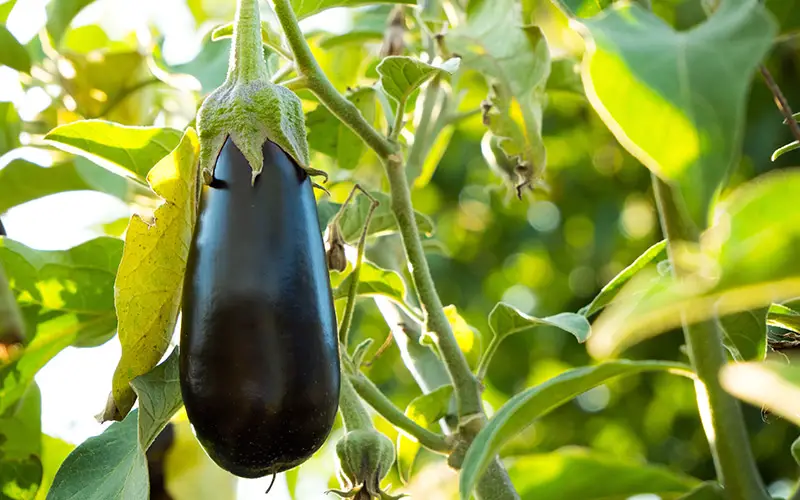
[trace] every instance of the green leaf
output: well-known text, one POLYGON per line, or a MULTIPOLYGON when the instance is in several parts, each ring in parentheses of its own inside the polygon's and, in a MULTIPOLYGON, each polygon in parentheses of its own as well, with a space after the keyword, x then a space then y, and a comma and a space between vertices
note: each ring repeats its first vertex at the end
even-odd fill
POLYGON ((708 481, 701 484, 689 492, 685 495, 681 496, 678 500, 725 500, 724 492, 717 482, 708 481))
POLYGON ((460 475, 460 499, 465 500, 469 499, 477 480, 504 443, 530 425, 537 419, 581 394, 618 376, 637 374, 646 371, 665 371, 686 376, 693 376, 690 368, 684 364, 655 361, 636 361, 622 360, 569 370, 537 386, 528 389, 516 395, 500 408, 476 437, 466 453, 460 475))
POLYGON ((460 315, 455 305, 449 305, 444 307, 445 314, 458 344, 465 356, 470 367, 476 369, 478 366, 482 352, 482 338, 479 331, 467 323, 465 319, 460 315))
POLYGON ((150 169, 176 147, 182 135, 180 131, 170 128, 148 127, 135 127, 99 120, 82 120, 59 126, 49 132, 44 139, 60 149, 82 156, 114 172, 131 177, 143 183, 150 169))
POLYGON ((157 47, 153 54, 155 63, 168 74, 162 78, 173 86, 184 89, 198 91, 204 96, 209 94, 223 83, 226 78, 232 41, 225 39, 215 42, 211 40, 211 35, 206 35, 201 42, 200 52, 192 60, 182 64, 170 65, 163 59, 161 46, 157 47))
POLYGON ((499 138, 502 150, 510 157, 514 157, 520 172, 517 188, 534 183, 546 166, 546 154, 541 135, 542 115, 546 99, 545 88, 550 71, 550 54, 545 37, 538 27, 528 25, 521 17, 517 3, 513 0, 474 0, 469 3, 467 11, 467 22, 446 35, 447 46, 462 57, 462 67, 475 70, 485 76, 490 87, 489 101, 492 107, 486 116, 491 132, 499 138))
POLYGON ((709 205, 740 154, 746 100, 749 87, 756 68, 772 44, 776 29, 775 23, 757 0, 738 2, 725 0, 708 21, 688 31, 677 32, 654 14, 633 3, 618 3, 603 13, 578 25, 588 44, 582 73, 587 96, 605 123, 624 147, 654 173, 666 181, 677 185, 681 196, 680 207, 700 229, 706 226, 709 205), (736 51, 717 51, 735 45, 736 51))
POLYGON ((180 306, 187 258, 197 213, 197 177, 198 139, 193 129, 189 127, 175 150, 157 164, 146 177, 150 186, 164 201, 154 212, 155 225, 149 225, 137 215, 132 216, 127 232, 124 251, 115 282, 115 301, 119 324, 119 338, 122 345, 122 354, 113 377, 112 389, 117 415, 110 408, 103 418, 118 418, 127 414, 136 399, 130 384, 131 380, 150 371, 163 356, 173 335, 180 306))
POLYGON ((625 500, 636 495, 653 494, 664 500, 671 500, 688 491, 700 481, 673 471, 665 467, 620 458, 577 447, 568 447, 549 453, 516 457, 508 469, 513 483, 522 498, 556 500, 625 500))
POLYGON ((794 458, 796 463, 800 465, 800 437, 799 437, 792 443, 791 447, 791 451, 793 458, 794 458))
POLYGON ((755 310, 738 312, 718 318, 718 322, 724 335, 724 345, 736 361, 757 361, 762 360, 766 357, 767 339, 767 308, 760 308, 755 310))
POLYGON ((21 131, 21 123, 20 118, 12 102, 0 102, 0 156, 20 146, 20 142, 19 138, 21 131))
MULTIPOLYGON (((321 105, 306 115, 306 125, 309 130, 308 139, 310 148, 336 159, 339 168, 350 170, 356 168, 366 149, 364 142, 346 125, 337 118, 324 106, 321 105)), ((376 91, 370 87, 364 87, 346 93, 347 99, 353 103, 368 123, 374 123, 376 119, 376 91)))
POLYGON ((9 363, 0 367, 0 413, 20 398, 36 373, 53 357, 68 345, 93 346, 105 342, 113 335, 116 324, 113 296, 113 282, 122 251, 122 242, 116 238, 102 237, 87 242, 67 250, 53 251, 35 250, 7 238, 0 238, 0 264, 5 269, 23 316, 30 341, 9 363))
POLYGON ((780 25, 780 34, 796 33, 800 28, 800 2, 797 0, 765 0, 765 5, 773 14, 775 19, 780 25))
MULTIPOLYGON (((380 296, 386 297, 398 304, 405 305, 406 287, 400 275, 393 271, 380 268, 369 262, 363 262, 360 271, 357 295, 369 297, 380 296)), ((347 275, 333 291, 333 296, 334 300, 347 298, 352 281, 352 273, 347 275)))
POLYGON ((800 367, 790 365, 778 362, 769 361, 765 362, 732 363, 724 366, 720 377, 722 385, 728 392, 741 399, 758 407, 764 407, 786 419, 800 426, 800 367))
POLYGON ((30 500, 36 495, 42 475, 42 466, 39 460, 36 456, 31 456, 27 458, 18 460, 0 461, 0 481, 2 500, 30 500))
POLYGON ((380 84, 385 92, 402 107, 398 109, 402 110, 409 96, 427 81, 437 75, 453 74, 459 68, 460 58, 451 58, 438 66, 430 65, 419 60, 403 56, 390 56, 383 59, 378 65, 376 70, 380 76, 380 84))
MULTIPOLYGON (((348 244, 355 245, 360 237, 371 203, 366 197, 357 196, 351 202, 339 220, 343 237, 348 244)), ((380 205, 375 209, 368 232, 368 236, 381 236, 394 233, 398 231, 396 220, 391 210, 391 200, 388 194, 380 192, 369 192, 378 201, 380 205)), ((341 204, 331 202, 324 199, 318 203, 318 211, 321 229, 324 230, 331 218, 339 211, 341 204)), ((415 211, 415 216, 419 231, 425 235, 431 235, 434 230, 433 222, 425 215, 415 211)))
POLYGON ((95 0, 51 0, 47 5, 47 31, 53 40, 57 48, 63 36, 70 24, 73 18, 84 8, 95 0))
POLYGON ((583 315, 572 313, 563 313, 543 318, 538 318, 530 316, 505 303, 498 303, 489 314, 489 325, 493 335, 501 339, 513 334, 525 331, 538 326, 552 326, 573 334, 579 342, 584 342, 589 338, 591 331, 590 325, 583 315))
POLYGON ((767 325, 777 327, 792 331, 793 332, 800 333, 800 313, 797 312, 790 308, 780 304, 771 304, 768 311, 767 320, 767 325))
POLYGON ((652 263, 666 258, 666 240, 662 240, 649 248, 632 263, 613 278, 588 305, 581 309, 579 313, 587 317, 594 315, 613 301, 622 289, 623 286, 631 280, 638 272, 652 263))
POLYGON ((796 140, 779 148, 771 155, 771 160, 774 161, 778 158, 784 154, 795 150, 800 148, 800 141, 796 140))
POLYGON ((43 473, 41 484, 37 492, 35 500, 46 500, 46 495, 59 468, 68 455, 74 450, 75 446, 60 439, 44 434, 41 437, 42 449, 41 458, 43 473))
POLYGON ((131 384, 139 400, 138 434, 139 438, 139 444, 143 450, 147 450, 172 417, 182 406, 182 401, 179 378, 179 350, 176 346, 166 360, 147 373, 132 380, 131 384))
POLYGON ((56 193, 71 191, 90 190, 105 193, 127 202, 133 201, 135 196, 149 193, 137 183, 108 171, 81 157, 75 157, 73 160, 48 167, 43 167, 21 159, 13 160, 0 171, 0 214, 15 206, 56 193))
MULTIPOLYGON (((680 326, 682 315, 689 324, 766 307, 773 303, 800 296, 800 262, 796 257, 796 250, 800 237, 800 213, 794 208, 793 197, 800 187, 800 170, 794 169, 763 175, 753 181, 743 184, 717 205, 715 218, 718 222, 702 235, 699 249, 676 254, 685 262, 680 264, 691 272, 682 284, 668 276, 657 279, 655 270, 642 270, 623 290, 615 303, 600 315, 593 325, 593 335, 588 344, 589 353, 600 358, 616 355, 631 345, 680 326)), ((743 331, 745 336, 734 341, 745 359, 758 359, 763 356, 763 333, 753 320, 749 320, 750 327, 743 331)))
POLYGON ((21 72, 29 73, 31 68, 31 58, 24 46, 15 38, 3 24, 0 24, 0 65, 4 65, 21 72))
POLYGON ((16 0, 6 0, 5 2, 0 4, 0 23, 5 24, 7 20, 10 13, 16 4, 16 0))
POLYGON ((302 19, 308 17, 324 10, 336 7, 355 7, 379 3, 389 3, 411 5, 415 5, 417 0, 291 0, 291 4, 298 19, 302 19))
POLYGON ((54 478, 47 500, 106 500, 111 498, 121 500, 141 500, 149 497, 149 478, 145 453, 138 443, 137 419, 138 409, 130 412, 123 421, 112 423, 102 434, 88 439, 75 449, 66 459, 54 478))
MULTIPOLYGON (((405 415, 421 426, 428 428, 447 415, 453 391, 453 385, 446 385, 437 388, 430 392, 417 397, 410 402, 405 411, 405 415)), ((419 442, 400 431, 397 438, 397 468, 401 481, 406 484, 410 480, 415 460, 421 448, 419 442)))
POLYGON ((29 500, 34 497, 42 479, 41 450, 41 398, 38 386, 34 383, 29 386, 20 400, 0 415, 0 496, 3 500, 10 499, 29 500))

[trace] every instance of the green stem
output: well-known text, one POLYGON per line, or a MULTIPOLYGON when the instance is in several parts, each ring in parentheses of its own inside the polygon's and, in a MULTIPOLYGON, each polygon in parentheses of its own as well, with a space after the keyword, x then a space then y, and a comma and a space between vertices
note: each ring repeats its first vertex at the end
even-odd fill
POLYGON ((485 377, 492 358, 494 355, 500 343, 500 338, 497 336, 493 336, 488 345, 480 360, 476 373, 478 380, 483 380, 485 377))
POLYGON ((443 453, 451 452, 452 448, 445 437, 421 426, 409 418, 392 403, 379 389, 374 383, 361 373, 358 372, 349 379, 358 395, 395 427, 402 430, 419 441, 422 445, 431 450, 443 453))
POLYGON ((436 137, 429 137, 429 130, 431 123, 434 109, 440 93, 440 80, 437 75, 428 85, 424 92, 423 107, 419 122, 415 130, 414 136, 414 140, 409 150, 406 168, 412 172, 417 172, 421 171, 424 160, 427 155, 430 146, 436 139, 436 137))
POLYGON ((345 370, 342 370, 339 409, 341 413, 345 428, 347 432, 358 429, 372 429, 373 425, 370 417, 363 405, 345 370))
POLYGON ((458 417, 465 417, 483 413, 478 382, 470 369, 465 357, 456 340, 435 287, 420 239, 412 204, 408 182, 402 165, 398 162, 389 161, 385 164, 391 192, 391 207, 398 224, 415 285, 418 291, 428 331, 430 332, 453 382, 457 404, 458 417))
MULTIPOLYGON (((722 334, 714 320, 695 324, 684 323, 683 328, 689 356, 698 378, 695 384, 699 412, 709 443, 718 476, 729 500, 766 500, 770 498, 765 489, 755 463, 739 402, 722 388, 718 374, 727 361, 722 341, 722 334)), ((673 271, 680 281, 687 273, 675 259, 675 244, 680 241, 695 243, 699 240, 699 231, 689 219, 679 211, 671 187, 653 174, 653 186, 664 235, 668 242, 668 252, 673 271)))
POLYGON ((360 137, 384 160, 395 154, 397 149, 396 145, 387 139, 366 121, 356 106, 339 93, 322 71, 312 53, 303 35, 291 6, 290 0, 274 0, 274 10, 283 29, 289 45, 293 53, 298 74, 304 76, 308 79, 308 89, 317 96, 322 103, 337 117, 360 137))
POLYGON ((263 54, 260 15, 258 4, 258 0, 239 0, 234 22, 233 42, 226 81, 236 81, 242 83, 258 81, 269 82, 269 76, 263 54))

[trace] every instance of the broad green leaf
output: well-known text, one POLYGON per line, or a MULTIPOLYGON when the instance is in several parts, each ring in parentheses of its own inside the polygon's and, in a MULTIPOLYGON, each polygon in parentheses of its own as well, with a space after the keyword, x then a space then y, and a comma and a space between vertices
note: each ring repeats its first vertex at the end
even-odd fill
POLYGON ((482 338, 479 331, 467 323, 465 319, 460 315, 455 305, 447 305, 444 309, 445 314, 458 344, 465 356, 470 367, 474 369, 478 366, 482 352, 482 338))
MULTIPOLYGON (((349 245, 355 245, 360 237, 370 206, 370 201, 362 196, 356 196, 350 203, 339 221, 344 239, 349 245)), ((394 233, 398 231, 396 220, 391 210, 391 201, 389 195, 381 192, 369 192, 380 203, 373 213, 368 235, 373 236, 380 236, 394 233)), ((341 204, 331 202, 324 199, 318 203, 318 211, 321 229, 324 230, 330 220, 340 209, 341 204)), ((435 229, 430 218, 419 212, 414 212, 419 231, 425 235, 431 235, 435 229)))
POLYGON ((718 323, 724 335, 724 344, 735 361, 757 361, 765 359, 767 344, 767 308, 760 308, 749 311, 742 311, 718 318, 718 323))
POLYGON ((70 24, 73 18, 84 8, 95 0, 51 0, 47 5, 47 30, 54 42, 54 46, 58 46, 63 36, 70 24))
MULTIPOLYGON (((310 148, 336 159, 339 168, 351 170, 357 166, 366 149, 364 142, 348 127, 337 118, 324 106, 321 105, 306 115, 306 125, 309 130, 308 139, 310 148)), ((353 103, 368 123, 374 123, 376 119, 376 91, 370 87, 364 87, 346 93, 347 99, 353 103)))
POLYGON ((416 5, 416 0, 291 0, 291 4, 298 19, 302 19, 308 17, 324 10, 336 7, 356 7, 379 3, 390 3, 412 5, 416 5))
POLYGON ((419 60, 403 56, 390 56, 383 59, 378 65, 376 70, 380 76, 380 84, 385 92, 399 104, 398 112, 402 112, 406 102, 411 95, 415 91, 424 83, 437 75, 451 74, 458 70, 460 59, 456 58, 449 59, 438 66, 430 65, 419 60))
POLYGON ((164 478, 165 488, 173 499, 200 499, 209 498, 209 492, 213 492, 213 500, 236 500, 237 478, 219 467, 208 456, 195 437, 192 428, 185 415, 185 411, 181 410, 171 422, 174 433, 174 441, 167 452, 164 462, 164 478))
POLYGON ((598 14, 608 7, 612 4, 612 0, 553 0, 554 3, 563 13, 572 18, 588 19, 598 14))
POLYGON ((138 434, 139 438, 139 444, 143 450, 147 450, 170 419, 182 407, 182 402, 179 379, 179 349, 176 347, 164 362, 160 364, 148 373, 132 380, 131 384, 139 400, 138 434))
POLYGON ((737 163, 740 153, 746 100, 753 73, 772 44, 776 29, 775 22, 757 0, 738 2, 725 0, 707 22, 687 31, 676 31, 655 15, 634 3, 619 3, 594 18, 575 24, 588 42, 583 69, 583 79, 588 99, 620 143, 656 175, 679 188, 681 209, 701 229, 707 225, 709 207, 733 164, 737 163), (736 45, 736 51, 725 51, 723 55, 715 50, 736 45))
POLYGON ((0 238, 0 261, 16 295, 26 326, 27 336, 30 341, 9 363, 0 367, 0 412, 4 411, 22 395, 38 370, 63 349, 69 345, 92 346, 105 342, 113 335, 116 325, 113 297, 113 282, 122 251, 122 242, 116 238, 101 237, 66 250, 54 251, 35 250, 7 238, 0 238))
POLYGON ((29 500, 33 498, 40 485, 43 474, 41 460, 41 398, 38 386, 34 383, 27 388, 22 398, 0 415, 0 497, 4 500, 10 499, 29 500))
MULTIPOLYGON (((21 131, 21 123, 20 118, 12 102, 0 102, 0 156, 9 151, 21 146, 19 138, 21 131)), ((4 212, 1 208, 0 212, 4 212)))
POLYGON ((3 24, 0 24, 0 65, 4 65, 21 72, 29 73, 31 68, 31 58, 24 46, 15 38, 3 24))
POLYGON ((150 169, 176 147, 181 137, 181 132, 170 128, 148 127, 135 127, 99 120, 82 120, 62 125, 51 130, 44 138, 58 148, 87 158, 102 166, 122 175, 126 175, 143 183, 150 169))
POLYGON ((44 434, 41 437, 42 449, 41 458, 43 473, 41 484, 37 492, 35 500, 45 500, 53 480, 59 468, 68 455, 74 450, 75 446, 60 439, 44 434))
POLYGON ((546 154, 541 135, 542 115, 545 102, 545 87, 550 71, 550 53, 544 35, 538 27, 531 26, 521 18, 519 9, 515 0, 472 0, 468 6, 466 23, 458 27, 446 36, 448 47, 462 57, 462 67, 478 71, 486 78, 490 88, 490 94, 487 100, 492 106, 485 118, 492 133, 500 139, 500 146, 507 156, 514 158, 519 174, 516 184, 518 189, 536 182, 546 165, 546 154))
POLYGON ((661 260, 666 259, 666 240, 662 240, 649 248, 632 263, 618 274, 607 284, 601 290, 591 303, 580 310, 579 313, 587 317, 590 317, 612 302, 622 289, 625 284, 642 269, 654 262, 661 260))
POLYGON ((538 326, 552 326, 573 334, 579 342, 584 342, 589 338, 591 331, 589 323, 583 315, 572 313, 563 313, 543 318, 538 318, 530 316, 505 303, 498 303, 489 314, 489 326, 494 336, 502 339, 510 335, 528 330, 538 326))
POLYGON ((119 500, 141 500, 149 497, 149 478, 145 453, 138 444, 137 418, 139 410, 132 410, 122 422, 114 422, 99 435, 86 440, 69 454, 56 474, 46 500, 105 500, 113 498, 119 500))
MULTIPOLYGON (((453 389, 453 385, 444 385, 426 394, 419 396, 410 402, 405 411, 405 415, 421 426, 428 428, 447 415, 450 405, 453 389)), ((411 477, 415 460, 421 447, 419 442, 400 431, 397 438, 397 457, 396 461, 398 473, 403 483, 407 483, 411 477)))
MULTIPOLYGON (((800 296, 800 264, 795 255, 800 236, 800 213, 794 209, 793 196, 800 187, 800 170, 787 170, 764 175, 739 187, 716 207, 716 223, 702 235, 700 247, 696 252, 684 252, 685 267, 696 270, 681 283, 667 276, 656 280, 654 270, 642 270, 623 290, 616 301, 600 315, 593 325, 593 335, 588 344, 589 353, 600 358, 616 355, 633 344, 680 326, 682 316, 690 323, 766 307, 773 303, 800 296)), ((743 330, 747 338, 739 338, 735 343, 756 360, 762 355, 763 331, 754 327, 743 330)))
POLYGON ((477 480, 504 443, 530 425, 537 419, 581 394, 618 376, 636 374, 647 371, 664 371, 685 376, 694 376, 688 366, 678 363, 654 361, 637 361, 621 360, 573 369, 563 373, 537 386, 528 389, 516 395, 500 408, 476 437, 466 453, 460 475, 460 499, 465 500, 469 499, 477 480))
POLYGON ((0 23, 5 24, 7 20, 10 13, 16 4, 16 0, 6 0, 5 2, 0 4, 0 23))
POLYGON ((796 140, 783 146, 775 150, 771 156, 771 160, 774 161, 784 154, 795 150, 800 148, 800 141, 796 140))
MULTIPOLYGON (((356 295, 370 297, 383 296, 400 305, 405 307, 406 287, 400 275, 393 271, 380 268, 368 262, 363 262, 360 271, 357 293, 356 295)), ((352 282, 352 273, 347 275, 333 291, 333 296, 334 300, 347 298, 352 282)))
POLYGON ((800 368, 779 362, 762 362, 732 363, 725 366, 721 372, 721 384, 728 392, 741 399, 758 407, 764 407, 786 419, 800 426, 800 368))
POLYGON ((127 232, 124 251, 115 282, 115 301, 119 324, 119 338, 122 345, 122 355, 114 374, 112 391, 119 417, 127 414, 136 399, 130 384, 131 380, 150 371, 163 356, 172 338, 179 310, 187 258, 197 213, 197 162, 199 147, 194 129, 188 128, 175 150, 157 164, 147 175, 149 185, 164 201, 154 212, 155 225, 149 225, 137 215, 132 216, 127 232))
POLYGON ((775 326, 798 333, 800 333, 800 313, 784 305, 778 304, 771 304, 768 311, 767 320, 767 324, 770 326, 775 326))
POLYGON ((577 447, 566 447, 553 452, 517 457, 509 466, 509 474, 522 499, 573 500, 626 500, 637 495, 650 494, 658 495, 662 500, 674 500, 698 484, 698 480, 664 467, 616 457, 577 447))
POLYGON ((61 192, 87 190, 102 192, 118 198, 126 202, 132 202, 137 195, 145 195, 149 192, 137 183, 108 171, 81 157, 75 157, 73 160, 48 167, 43 167, 21 159, 13 160, 0 171, 0 214, 13 207, 45 196, 61 192))

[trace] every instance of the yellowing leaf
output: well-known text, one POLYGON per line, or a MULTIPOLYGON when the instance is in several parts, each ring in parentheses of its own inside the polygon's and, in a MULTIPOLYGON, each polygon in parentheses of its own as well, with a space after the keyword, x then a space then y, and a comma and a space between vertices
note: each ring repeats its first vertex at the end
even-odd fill
POLYGON ((197 213, 196 201, 198 142, 195 130, 188 128, 176 149, 154 166, 146 178, 154 192, 165 200, 155 211, 153 225, 149 225, 137 215, 132 216, 127 232, 124 250, 115 284, 115 303, 119 324, 118 331, 122 349, 122 355, 113 377, 112 392, 119 419, 127 414, 136 399, 129 382, 134 378, 150 371, 160 360, 168 347, 177 319, 188 253, 197 213))

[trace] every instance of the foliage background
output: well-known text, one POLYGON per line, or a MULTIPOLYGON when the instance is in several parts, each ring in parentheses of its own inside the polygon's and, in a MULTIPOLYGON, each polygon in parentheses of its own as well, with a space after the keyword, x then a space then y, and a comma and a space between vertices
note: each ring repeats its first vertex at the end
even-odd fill
MULTIPOLYGON (((487 314, 500 299, 539 317, 584 307, 607 281, 661 237, 651 191, 649 172, 623 150, 589 105, 571 68, 583 50, 581 39, 568 28, 564 17, 546 0, 526 2, 544 31, 565 78, 551 77, 543 126, 550 193, 515 199, 501 177, 487 166, 479 144, 485 129, 478 114, 458 124, 430 181, 413 192, 414 207, 435 220, 437 236, 448 255, 430 255, 431 268, 444 304, 456 304, 463 318, 488 339, 487 314)), ((25 74, 0 66, 0 99, 12 101, 13 108, 0 102, 0 212, 5 212, 7 200, 25 186, 6 175, 19 156, 44 165, 68 159, 42 145, 42 135, 55 126, 83 118, 102 117, 125 124, 185 127, 194 115, 199 96, 217 86, 225 76, 228 42, 209 42, 209 29, 233 19, 234 2, 217 0, 127 2, 99 0, 80 13, 66 31, 60 56, 34 36, 44 22, 42 2, 18 0, 6 26, 27 47, 35 65, 49 69, 25 74), (156 80, 127 95, 137 82, 156 80)), ((512 459, 571 445, 588 446, 612 456, 663 464, 702 479, 713 479, 714 469, 696 411, 694 392, 688 380, 657 374, 626 378, 587 393, 542 419, 504 448, 504 455, 512 459)), ((36 376, 43 395, 43 429, 55 447, 76 443, 103 430, 93 417, 102 407, 119 354, 118 340, 93 349, 68 348, 36 376)), ((2 216, 11 237, 34 248, 67 248, 103 233, 118 237, 137 198, 133 192, 115 196, 82 191, 56 194, 11 208, 2 216)), ((373 82, 389 7, 327 11, 304 22, 305 28, 315 31, 315 53, 338 89, 373 82), (359 36, 336 36, 353 31, 359 36)), ((485 398, 494 409, 518 391, 590 360, 584 348, 564 333, 541 328, 533 334, 512 336, 501 345, 488 374, 485 398)), ((795 156, 788 154, 771 163, 770 153, 791 140, 767 88, 756 79, 748 102, 744 154, 729 188, 768 171, 792 166, 795 156)), ((788 423, 748 406, 745 410, 759 469, 778 494, 798 473, 788 450, 797 433, 788 423)), ((365 371, 401 408, 420 393, 391 344, 365 371)), ((310 464, 279 482, 278 498, 296 487, 295 498, 320 498, 332 480, 333 456, 327 447, 310 464)), ((777 44, 766 62, 790 102, 800 102, 798 42, 790 37, 777 44)), ((313 166, 334 172, 333 196, 341 202, 351 176, 378 186, 382 175, 374 157, 367 153, 355 171, 341 171, 330 157, 316 153, 313 166)), ((389 329, 371 301, 362 301, 357 310, 354 342, 374 337, 373 350, 385 341, 389 329)), ((681 334, 669 334, 638 345, 627 354, 633 359, 683 359, 681 334)), ((704 18, 699 0, 668 0, 657 6, 658 13, 680 28, 688 28, 704 18)), ((407 491, 430 492, 440 477, 449 477, 441 487, 454 492, 454 478, 432 457, 426 472, 417 476, 407 491)), ((476 78, 464 108, 478 108, 488 89, 476 78)), ((241 482, 240 496, 263 492, 264 480, 241 482)), ((175 424, 179 444, 192 447, 184 425, 175 424)), ((172 492, 184 491, 182 498, 219 498, 173 487, 172 492)), ((188 466, 175 457, 165 466, 177 470, 188 466)), ((394 438, 396 431, 378 419, 379 428, 394 438)), ((511 475, 525 477, 524 459, 511 475)), ((226 484, 227 478, 216 475, 211 479, 226 484)))

